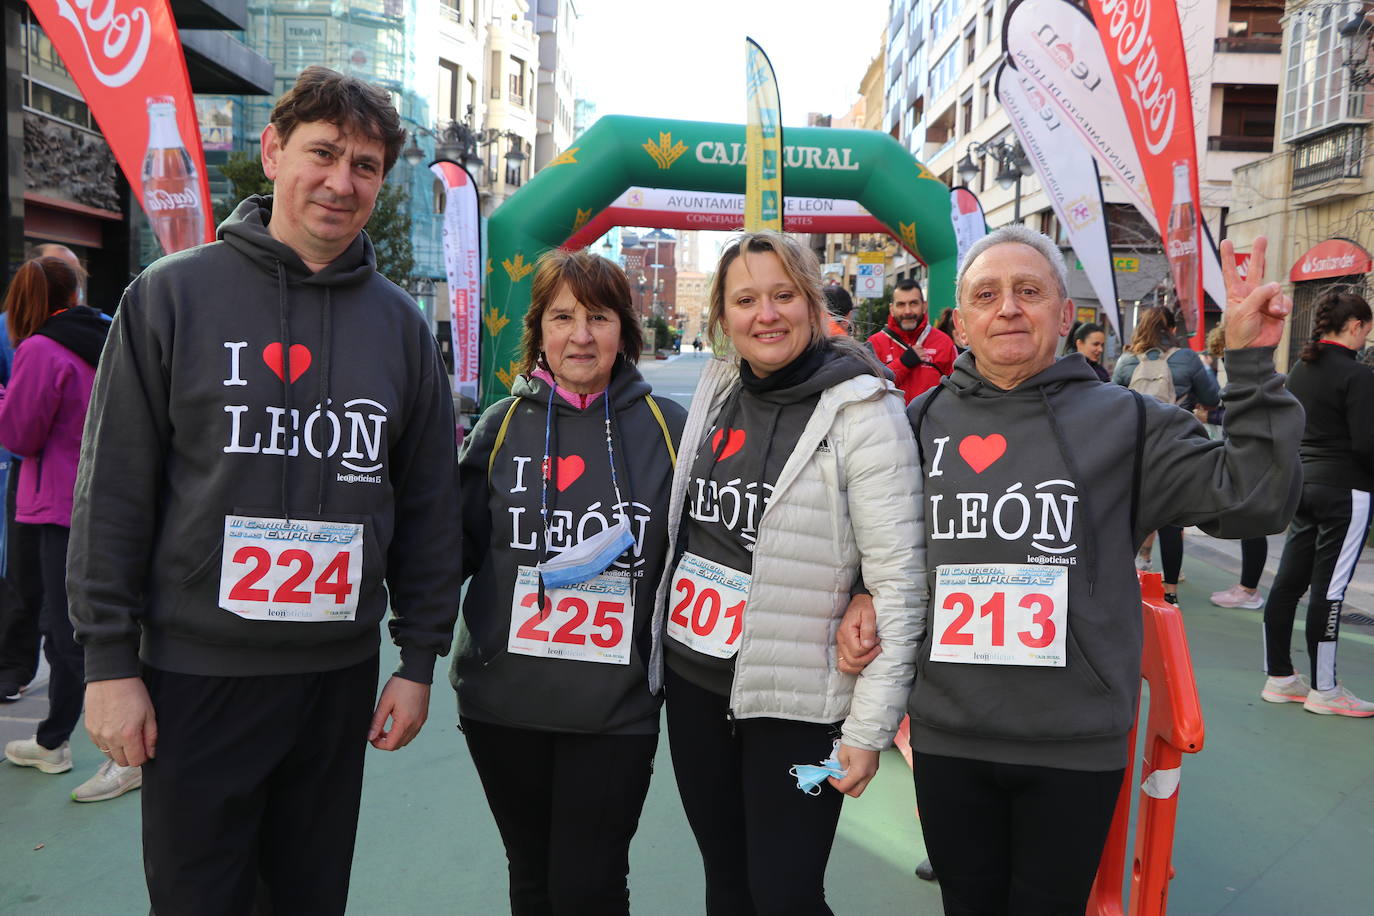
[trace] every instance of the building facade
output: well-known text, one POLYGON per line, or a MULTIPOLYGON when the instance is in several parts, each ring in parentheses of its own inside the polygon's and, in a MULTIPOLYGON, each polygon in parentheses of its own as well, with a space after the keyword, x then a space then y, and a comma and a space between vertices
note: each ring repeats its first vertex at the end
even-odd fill
POLYGON ((597 119, 597 107, 596 103, 584 98, 576 98, 574 102, 574 127, 573 131, 574 137, 579 136, 595 123, 597 119))
POLYGON ((531 0, 530 17, 534 22, 539 39, 538 78, 536 93, 536 133, 533 168, 538 171, 569 146, 577 131, 575 126, 576 104, 573 84, 577 12, 573 0, 531 0))
POLYGON ((678 327, 677 290, 676 237, 661 229, 654 229, 642 235, 623 229, 621 236, 621 263, 629 279, 633 306, 644 323, 655 317, 663 318, 671 327, 678 327))
MULTIPOLYGON (((951 188, 963 184, 957 166, 967 155, 980 170, 968 186, 979 196, 991 228, 1019 221, 1058 239, 1071 269, 1070 293, 1088 318, 1100 313, 1095 294, 1071 250, 1037 178, 1031 173, 1018 181, 997 179, 1006 169, 991 150, 1014 141, 1012 128, 995 95, 994 78, 1002 57, 1002 32, 1007 0, 892 0, 886 38, 882 127, 951 188)), ((1194 121, 1199 161, 1200 207, 1216 240, 1227 237, 1233 171, 1272 149, 1280 69, 1278 23, 1284 0, 1219 0, 1215 3, 1178 5, 1193 87, 1194 121)), ((1122 312, 1129 330, 1139 309, 1162 300, 1173 287, 1159 239, 1111 181, 1103 178, 1104 197, 1107 204, 1122 312)), ((903 252, 894 259, 890 275, 898 279, 923 273, 918 263, 903 252)))
MULTIPOLYGON (((221 140, 211 164, 223 161, 233 151, 260 156, 260 138, 276 98, 292 87, 303 68, 319 64, 377 85, 388 91, 404 125, 412 129, 429 124, 432 105, 419 64, 421 38, 437 32, 438 9, 428 0, 247 0, 247 19, 243 34, 246 45, 273 63, 276 75, 271 93, 260 96, 219 96, 202 101, 226 112, 221 119, 233 124, 229 136, 221 140)), ((388 184, 405 187, 410 202, 411 247, 415 261, 412 276, 389 278, 418 295, 443 275, 440 222, 432 204, 432 176, 424 169, 401 160, 387 177, 388 184)), ((212 193, 217 199, 229 196, 230 186, 211 168, 212 193)))
MULTIPOLYGON (((125 286, 147 261, 145 247, 158 254, 139 203, 130 199, 129 186, 103 137, 100 127, 52 44, 25 2, 4 0, 6 68, 5 120, 9 157, 3 180, 1 222, 10 277, 32 245, 51 242, 70 246, 88 270, 87 302, 112 312, 125 286)), ((196 94, 229 92, 260 95, 273 91, 273 65, 230 33, 243 28, 248 18, 245 0, 172 0, 171 9, 181 37, 192 88, 196 94)), ((214 146, 214 119, 202 114, 202 139, 214 146)))
POLYGON ((676 304, 677 312, 681 317, 682 340, 685 344, 694 342, 699 336, 705 342, 707 335, 707 318, 710 275, 695 269, 686 269, 677 271, 676 280, 676 304))
POLYGON ((1284 341, 1279 350, 1279 363, 1290 366, 1311 333, 1315 303, 1324 293, 1337 288, 1373 297, 1374 239, 1374 61, 1369 38, 1374 32, 1374 6, 1368 3, 1293 2, 1282 19, 1283 72, 1279 138, 1271 154, 1235 170, 1233 206, 1228 217, 1232 240, 1241 253, 1250 251, 1257 236, 1268 238, 1268 277, 1284 282, 1295 303, 1284 341))

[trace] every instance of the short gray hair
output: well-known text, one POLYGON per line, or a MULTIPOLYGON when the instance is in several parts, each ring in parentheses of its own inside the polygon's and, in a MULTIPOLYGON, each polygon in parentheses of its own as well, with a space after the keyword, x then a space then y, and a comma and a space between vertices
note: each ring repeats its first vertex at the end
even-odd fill
POLYGON ((973 244, 966 253, 959 267, 956 283, 956 306, 961 302, 963 280, 969 268, 980 255, 990 248, 1000 244, 1011 243, 1024 244, 1034 249, 1043 256, 1051 268, 1057 282, 1060 298, 1068 298, 1068 269, 1062 253, 1054 241, 1044 234, 1020 224, 1009 224, 993 231, 973 244))

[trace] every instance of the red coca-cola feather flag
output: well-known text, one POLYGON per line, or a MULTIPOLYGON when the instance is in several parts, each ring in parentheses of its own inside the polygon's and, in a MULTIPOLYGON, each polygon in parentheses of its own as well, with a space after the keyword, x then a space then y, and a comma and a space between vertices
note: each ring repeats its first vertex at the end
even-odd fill
POLYGON ((142 204, 163 250, 169 254, 215 238, 205 166, 193 96, 179 35, 167 0, 27 0, 88 105, 138 201, 142 204))
POLYGON ((1149 192, 1150 200, 1163 235, 1182 314, 1196 349, 1204 349, 1206 332, 1202 312, 1203 303, 1201 247, 1205 239, 1198 193, 1198 165, 1190 82, 1177 5, 1169 0, 1089 0, 1088 5, 1107 52, 1107 58, 1124 105, 1149 192))

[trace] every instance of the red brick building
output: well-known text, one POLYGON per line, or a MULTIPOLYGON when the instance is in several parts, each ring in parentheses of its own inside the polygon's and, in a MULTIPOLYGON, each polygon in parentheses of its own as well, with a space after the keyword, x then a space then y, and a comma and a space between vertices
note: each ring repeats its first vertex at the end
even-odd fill
POLYGON ((660 314, 673 327, 678 327, 680 317, 677 313, 677 299, 676 238, 664 230, 655 229, 641 236, 629 229, 622 232, 622 261, 630 282, 632 301, 643 321, 660 314))

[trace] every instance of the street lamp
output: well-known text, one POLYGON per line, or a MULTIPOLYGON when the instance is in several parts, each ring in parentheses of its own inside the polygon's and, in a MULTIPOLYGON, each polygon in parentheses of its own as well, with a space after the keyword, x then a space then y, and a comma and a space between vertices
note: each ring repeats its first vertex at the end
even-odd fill
POLYGON ((980 162, 990 156, 999 164, 999 170, 994 180, 1004 189, 1015 187, 1013 222, 1020 222, 1021 178, 1033 174, 1034 170, 1018 141, 1012 138, 984 143, 973 142, 969 146, 965 156, 956 167, 958 175, 965 185, 970 183, 981 173, 981 166, 973 160, 975 155, 980 162))
POLYGON ((418 144, 418 135, 422 134, 436 140, 435 154, 437 158, 455 161, 466 167, 478 184, 482 184, 482 170, 484 162, 478 148, 506 138, 511 144, 504 158, 508 166, 517 166, 528 158, 521 148, 524 139, 512 130, 476 129, 471 124, 475 110, 469 105, 464 121, 451 120, 432 131, 419 127, 412 131, 410 143, 401 153, 406 162, 417 167, 425 158, 425 154, 418 144))

